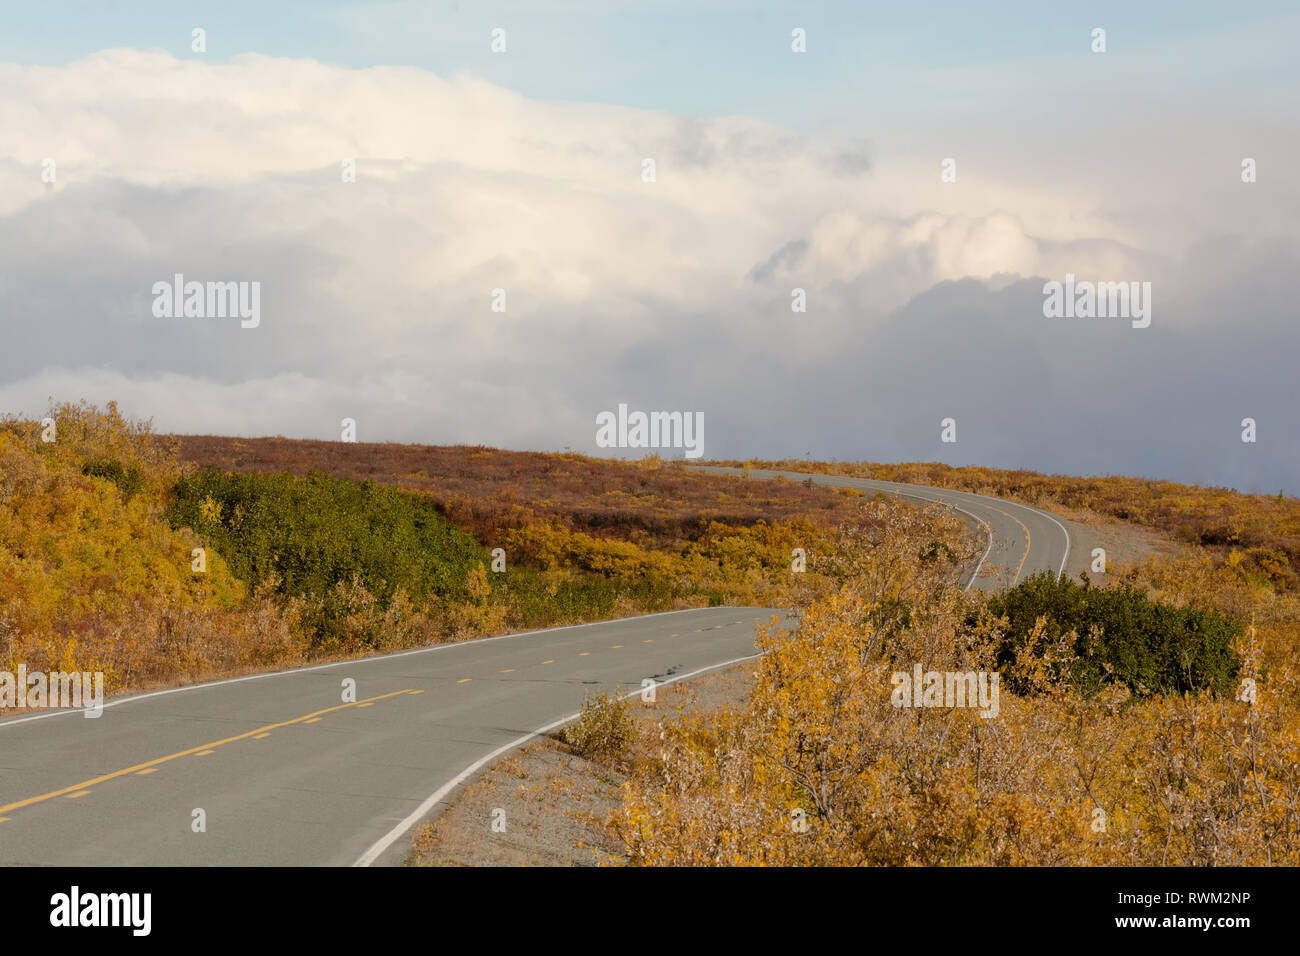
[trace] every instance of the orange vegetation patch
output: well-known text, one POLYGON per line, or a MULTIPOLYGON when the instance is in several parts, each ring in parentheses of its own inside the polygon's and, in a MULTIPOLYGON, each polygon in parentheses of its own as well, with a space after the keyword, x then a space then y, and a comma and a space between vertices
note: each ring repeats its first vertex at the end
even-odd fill
POLYGON ((754 482, 728 477, 697 474, 653 457, 634 462, 600 459, 575 454, 508 451, 477 446, 437 446, 298 440, 275 438, 240 439, 211 436, 170 436, 183 462, 231 471, 286 471, 300 476, 314 469, 337 477, 391 485, 432 496, 448 519, 483 540, 493 539, 502 531, 557 518, 572 529, 600 537, 613 537, 652 547, 677 547, 704 534, 713 522, 736 526, 808 519, 828 529, 851 518, 859 511, 855 500, 825 488, 782 482, 754 482))

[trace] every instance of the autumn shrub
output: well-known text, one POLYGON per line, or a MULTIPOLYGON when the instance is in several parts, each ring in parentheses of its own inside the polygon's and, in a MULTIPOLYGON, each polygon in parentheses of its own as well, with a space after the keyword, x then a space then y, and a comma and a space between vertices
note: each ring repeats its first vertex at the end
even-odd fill
POLYGON ((665 580, 671 575, 671 562, 668 556, 658 551, 644 549, 631 542, 607 539, 571 530, 555 521, 544 524, 530 525, 505 533, 501 540, 506 550, 544 571, 563 569, 585 571, 616 580, 665 580))
POLYGON ((512 627, 540 627, 612 618, 619 615, 619 609, 629 604, 640 612, 653 612, 687 605, 699 595, 696 588, 677 589, 668 581, 648 579, 619 580, 591 575, 580 575, 561 570, 547 572, 520 565, 509 572, 495 589, 494 597, 508 608, 512 627))
MULTIPOLYGON (((1242 673, 1253 678, 1235 694, 1195 693, 1131 699, 1126 685, 1115 681, 1086 698, 1072 684, 1073 639, 1061 640, 1050 655, 1023 654, 1016 662, 1027 693, 1001 692, 999 712, 987 719, 971 707, 897 707, 890 697, 891 674, 911 660, 938 671, 995 669, 1003 635, 994 617, 968 613, 982 598, 950 592, 886 637, 869 624, 873 604, 859 579, 814 602, 792 633, 772 626, 761 635, 754 689, 742 705, 662 721, 657 756, 635 763, 613 821, 632 865, 1296 865, 1300 858, 1300 720, 1295 672, 1278 665, 1267 682, 1258 681, 1254 650, 1243 653, 1242 673)), ((1047 644, 1040 621, 1028 645, 1047 644)), ((1295 608, 1278 612, 1290 621, 1295 608)))
POLYGON ((68 468, 123 483, 134 494, 144 492, 153 504, 163 504, 182 468, 176 456, 174 442, 155 435, 150 422, 127 419, 112 401, 102 408, 83 401, 78 403, 60 403, 52 406, 43 422, 0 415, 0 431, 7 432, 31 452, 50 463, 58 470, 68 468))
POLYGON ((138 601, 168 606, 180 611, 190 609, 233 610, 245 600, 246 590, 217 555, 213 555, 203 576, 191 572, 191 551, 201 542, 190 533, 169 528, 148 494, 123 495, 112 481, 83 476, 78 457, 40 453, 9 430, 0 430, 0 597, 0 611, 11 635, 9 646, 0 650, 8 661, 28 660, 32 664, 61 658, 73 644, 86 661, 109 652, 99 644, 113 639, 114 630, 138 601))
POLYGON ((555 519, 540 525, 528 525, 502 533, 494 542, 502 545, 515 563, 497 586, 498 599, 510 605, 512 622, 528 626, 603 618, 620 613, 647 612, 701 605, 746 604, 785 606, 792 599, 792 590, 819 576, 792 572, 792 551, 797 547, 819 554, 827 533, 810 521, 766 522, 740 527, 720 522, 709 522, 696 539, 672 550, 658 550, 643 543, 602 538, 569 528, 555 519))
MULTIPOLYGON (((310 639, 296 619, 296 608, 263 593, 234 608, 177 604, 148 595, 138 595, 118 617, 102 616, 85 622, 84 628, 64 638, 59 654, 46 655, 47 666, 53 669, 103 671, 107 689, 114 690, 207 680, 231 674, 305 664, 310 658, 310 639)), ((38 647, 15 648, 30 667, 42 657, 38 647)))
POLYGON ((112 405, 102 411, 84 403, 51 408, 54 427, 12 418, 0 422, 0 669, 12 671, 21 663, 31 669, 104 672, 107 693, 173 680, 196 680, 255 668, 303 662, 307 648, 292 609, 250 592, 216 552, 208 555, 203 573, 193 571, 192 554, 204 541, 186 529, 172 529, 162 517, 162 503, 180 468, 160 450, 147 425, 126 421, 112 405))
POLYGON ((1243 581, 1264 584, 1279 591, 1292 591, 1300 587, 1300 577, 1291 566, 1286 551, 1273 548, 1254 547, 1243 550, 1231 549, 1223 562, 1243 581))
MULTIPOLYGON (((1207 689, 1222 695, 1233 693, 1240 660, 1233 647, 1243 634, 1243 622, 1218 611, 1152 600, 1143 590, 1124 582, 1101 589, 1084 577, 1081 583, 1044 571, 991 598, 987 606, 990 612, 1009 621, 997 659, 1004 668, 1013 661, 1019 648, 1033 636, 1031 650, 1037 654, 1057 646, 1065 635, 1073 635, 1074 645, 1069 677, 1084 696, 1094 695, 1108 682, 1123 682, 1134 696, 1173 695, 1207 689)), ((1026 689, 1013 670, 1007 675, 1011 689, 1026 689)))
POLYGON ((636 735, 636 725, 630 713, 629 700, 615 693, 603 692, 587 695, 578 718, 563 729, 560 736, 578 755, 604 761, 614 761, 625 755, 636 735))

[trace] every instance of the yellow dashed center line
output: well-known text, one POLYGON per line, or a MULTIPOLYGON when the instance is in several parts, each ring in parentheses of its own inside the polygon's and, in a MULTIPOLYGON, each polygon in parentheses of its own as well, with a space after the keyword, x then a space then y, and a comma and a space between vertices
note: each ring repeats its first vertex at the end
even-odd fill
MULTIPOLYGON (((255 735, 253 739, 262 739, 270 736, 270 733, 261 733, 255 735)), ((145 771, 148 772, 153 772, 151 771, 145 771)))
POLYGON ((318 722, 324 718, 317 717, 305 720, 304 723, 308 724, 318 722))
MULTIPOLYGON (((272 730, 298 723, 314 722, 321 715, 354 706, 356 704, 341 704, 297 718, 268 725, 247 732, 195 747, 106 774, 54 791, 0 806, 0 814, 8 812, 61 796, 77 797, 89 792, 89 788, 101 783, 130 774, 138 774, 142 771, 182 757, 212 750, 223 745, 254 737, 272 730)), ((409 689, 389 693, 368 699, 375 701, 413 692, 409 689)))
POLYGON ((651 639, 646 639, 648 640, 644 640, 643 643, 653 643, 653 640, 651 639))
POLYGON ((137 772, 136 776, 137 775, 147 775, 151 774, 156 773, 158 768, 148 768, 137 772))
POLYGON ((503 669, 499 672, 501 673, 511 673, 515 670, 511 668, 512 669, 503 669))
POLYGON ((92 792, 88 789, 87 789, 65 795, 70 799, 74 799, 87 795, 92 792))
POLYGON ((359 703, 357 708, 363 708, 373 706, 373 702, 367 702, 363 703, 359 703))
POLYGON ((466 679, 461 679, 456 682, 459 684, 461 684, 469 682, 473 679, 470 678, 464 678, 466 679))
POLYGON ((581 652, 579 655, 580 657, 585 656, 589 656, 590 652, 581 652))
POLYGON ((195 756, 200 756, 198 757, 209 755, 215 752, 211 749, 207 749, 209 750, 204 750, 195 754, 195 756))
POLYGON ((613 645, 611 649, 619 649, 623 648, 623 645, 613 645))
POLYGON ((551 660, 547 660, 542 662, 542 664, 550 664, 555 662, 552 658, 551 660))
POLYGON ((994 510, 1019 524, 1026 534, 1026 549, 1024 554, 1021 559, 1012 583, 1013 586, 1018 581, 1021 571, 1029 553, 1032 542, 1032 539, 1028 527, 1012 514, 990 506, 990 510, 994 510))

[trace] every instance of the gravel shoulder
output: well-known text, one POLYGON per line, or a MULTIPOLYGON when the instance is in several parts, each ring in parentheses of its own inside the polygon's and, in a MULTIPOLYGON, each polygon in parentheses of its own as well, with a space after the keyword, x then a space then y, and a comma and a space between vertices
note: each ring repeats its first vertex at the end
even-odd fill
MULTIPOLYGON (((578 756, 554 734, 537 740, 494 764, 457 792, 435 817, 421 825, 412 836, 405 866, 591 866, 623 864, 622 844, 609 825, 609 815, 621 802, 620 788, 627 776, 617 767, 578 756)), ((1072 578, 1085 571, 1097 585, 1154 556, 1174 557, 1191 549, 1157 532, 1083 511, 1054 512, 1070 532, 1072 546, 1065 570, 1072 578), (1106 550, 1107 574, 1091 572, 1094 547, 1106 550)), ((656 733, 657 724, 683 709, 705 714, 723 706, 740 706, 754 683, 754 663, 750 661, 663 689, 654 705, 635 703, 632 713, 645 730, 656 733)))
POLYGON ((1141 564, 1153 557, 1169 558, 1188 555, 1195 549, 1158 532, 1129 523, 1079 510, 1051 512, 1066 527, 1071 539, 1071 547, 1066 566, 1066 574, 1077 580, 1079 573, 1086 572, 1094 584, 1103 585, 1127 569, 1141 564), (1091 570, 1096 547, 1104 549, 1107 573, 1096 573, 1091 570))
MULTIPOLYGON (((542 737, 494 764, 453 795, 440 814, 415 830, 405 866, 590 866, 623 864, 622 844, 608 824, 609 814, 621 802, 620 788, 627 776, 617 767, 578 756, 556 736, 542 737)), ((634 701, 631 713, 648 735, 656 735, 659 721, 670 720, 679 709, 707 713, 722 706, 741 704, 754 683, 754 662, 749 661, 662 689, 653 705, 634 701)))

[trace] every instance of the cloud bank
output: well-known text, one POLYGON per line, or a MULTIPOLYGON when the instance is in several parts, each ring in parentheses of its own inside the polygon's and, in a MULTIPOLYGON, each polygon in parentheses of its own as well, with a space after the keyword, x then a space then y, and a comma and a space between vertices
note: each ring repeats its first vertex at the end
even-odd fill
MULTIPOLYGON (((804 136, 741 117, 686 117, 618 107, 532 101, 469 76, 441 77, 415 68, 352 69, 252 55, 215 65, 154 52, 113 49, 59 68, 0 65, 0 322, 0 410, 40 413, 48 398, 114 400, 162 430, 332 438, 350 416, 362 441, 458 442, 597 453, 595 415, 625 402, 634 408, 702 411, 709 457, 784 456, 975 463, 1081 474, 1127 473, 1296 494, 1300 431, 1296 424, 1297 189, 1280 175, 1281 157, 1261 161, 1260 183, 1241 184, 1238 165, 1258 144, 1231 141, 1242 117, 1223 117, 1216 168, 1186 147, 1187 117, 1112 113, 1108 134, 1126 146, 1111 176, 1060 155, 1071 146, 1051 136, 1010 145, 998 130, 962 135, 955 183, 941 183, 942 129, 804 136), (1153 283, 1153 324, 1137 331, 1122 319, 1044 319, 1042 283, 1066 277, 1153 283), (180 272, 188 279, 261 282, 261 325, 242 330, 237 319, 155 318, 150 288, 180 272), (957 419, 958 443, 940 443, 940 419, 957 419), (1242 418, 1258 420, 1258 443, 1240 442, 1242 418), (1156 165, 1168 174, 1159 182, 1126 171, 1156 165), (803 289, 807 311, 792 312, 792 290, 803 289), (344 182, 343 161, 355 160, 356 182, 344 182), (507 309, 491 310, 499 288, 507 309)), ((1196 134, 1213 143, 1216 117, 1202 114, 1196 134)))

